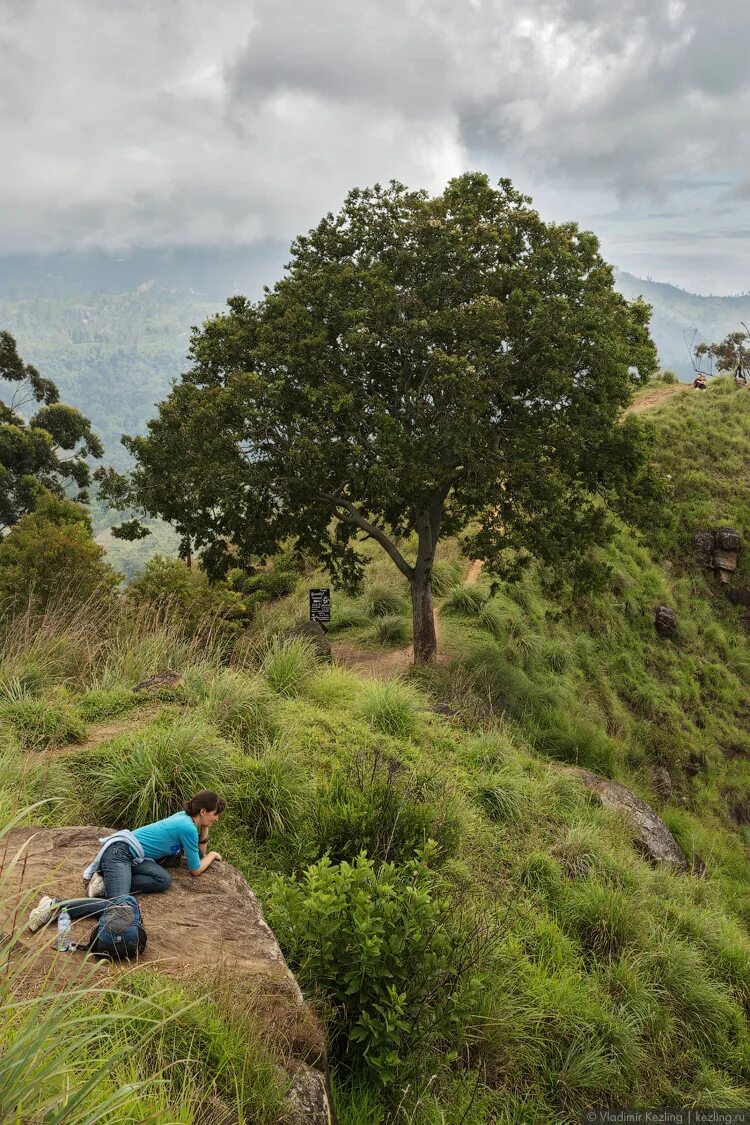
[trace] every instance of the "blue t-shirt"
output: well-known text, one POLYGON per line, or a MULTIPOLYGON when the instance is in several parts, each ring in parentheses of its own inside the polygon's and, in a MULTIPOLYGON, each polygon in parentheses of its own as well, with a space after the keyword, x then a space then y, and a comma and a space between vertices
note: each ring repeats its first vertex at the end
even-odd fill
POLYGON ((201 863, 198 829, 190 816, 186 812, 182 811, 171 816, 134 830, 133 834, 142 845, 146 858, 155 860, 168 855, 178 855, 184 849, 188 867, 192 871, 199 867, 201 863))

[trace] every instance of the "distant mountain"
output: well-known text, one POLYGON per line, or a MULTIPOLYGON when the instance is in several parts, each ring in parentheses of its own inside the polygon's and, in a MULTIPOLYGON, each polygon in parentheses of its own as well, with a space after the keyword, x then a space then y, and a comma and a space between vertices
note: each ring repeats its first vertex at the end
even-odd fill
POLYGON ((689 352, 694 343, 720 341, 730 332, 741 328, 741 321, 750 324, 750 293, 734 296, 705 296, 693 294, 672 285, 641 279, 619 270, 616 275, 616 287, 626 298, 632 299, 640 295, 653 307, 651 331, 658 348, 662 367, 673 370, 684 380, 693 376, 689 352))

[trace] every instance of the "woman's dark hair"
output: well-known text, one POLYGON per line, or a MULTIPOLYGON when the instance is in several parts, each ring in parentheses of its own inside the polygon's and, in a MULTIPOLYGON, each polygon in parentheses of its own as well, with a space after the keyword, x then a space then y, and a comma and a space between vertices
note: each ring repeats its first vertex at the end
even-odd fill
POLYGON ((209 790, 201 790, 188 801, 184 805, 184 810, 189 816, 194 817, 198 815, 202 810, 211 811, 222 813, 226 806, 226 802, 213 791, 209 790))

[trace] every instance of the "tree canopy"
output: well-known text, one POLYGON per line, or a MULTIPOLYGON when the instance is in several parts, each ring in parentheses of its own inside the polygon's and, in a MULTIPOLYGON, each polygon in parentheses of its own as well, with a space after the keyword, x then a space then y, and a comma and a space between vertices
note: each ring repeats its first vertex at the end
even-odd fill
POLYGON ((350 192, 342 208, 292 244, 287 274, 255 304, 240 296, 193 334, 190 369, 174 387, 145 436, 123 439, 137 463, 130 481, 110 475, 105 491, 120 505, 134 504, 175 524, 214 576, 252 556, 268 556, 291 538, 299 550, 322 560, 342 583, 355 582, 363 571, 357 538, 375 538, 411 584, 416 660, 429 660, 436 651, 430 577, 440 536, 469 530, 468 549, 498 574, 513 574, 532 553, 560 568, 575 559, 580 569, 590 565, 590 546, 607 538, 611 510, 628 511, 650 491, 646 452, 638 421, 620 419, 635 383, 656 371, 656 353, 648 331, 649 307, 618 295, 595 236, 571 223, 547 224, 506 179, 494 187, 485 175, 470 173, 453 180, 437 198, 395 183, 350 192), (414 532, 417 552, 409 557, 400 544, 414 532))
POLYGON ((747 332, 738 330, 728 334, 723 340, 717 343, 700 343, 694 348, 694 353, 699 365, 703 358, 708 359, 712 366, 715 361, 717 373, 733 372, 739 367, 747 372, 750 365, 750 338, 747 332))
POLYGON ((12 386, 10 403, 0 402, 0 530, 8 530, 24 515, 33 511, 42 497, 52 494, 61 498, 72 484, 77 489, 75 500, 86 501, 91 474, 86 457, 101 458, 103 451, 101 443, 92 430, 88 419, 74 408, 60 402, 55 383, 42 377, 33 365, 24 363, 18 354, 16 340, 6 331, 0 331, 0 378, 12 386), (21 412, 35 404, 38 408, 27 420, 21 412))

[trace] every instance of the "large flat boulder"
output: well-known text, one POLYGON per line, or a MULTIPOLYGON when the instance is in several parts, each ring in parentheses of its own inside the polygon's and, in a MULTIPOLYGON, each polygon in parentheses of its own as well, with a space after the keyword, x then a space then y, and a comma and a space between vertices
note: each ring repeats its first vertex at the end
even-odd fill
MULTIPOLYGON (((324 1035, 319 1023, 307 1004, 254 895, 244 878, 229 864, 217 861, 200 877, 191 876, 184 866, 170 870, 174 884, 163 894, 138 896, 149 941, 139 962, 173 977, 194 981, 220 974, 245 998, 251 998, 256 1012, 266 1021, 275 1041, 283 1045, 282 1060, 292 1079, 290 1121, 327 1125, 331 1119, 327 1088, 324 1035)), ((7 898, 0 906, 0 934, 12 932, 28 915, 28 901, 19 907, 22 896, 35 905, 40 895, 50 893, 62 898, 78 898, 86 896, 81 873, 99 849, 99 838, 112 830, 89 826, 51 829, 20 828, 13 830, 0 846, 0 871, 8 871, 7 898)), ((26 929, 20 944, 37 952, 34 971, 40 978, 51 971, 63 981, 75 972, 82 954, 54 955, 55 923, 32 934, 26 929)), ((85 941, 94 925, 90 919, 73 922, 73 941, 85 941)), ((121 969, 108 962, 96 961, 102 975, 114 975, 121 969)))
POLYGON ((688 868, 686 856, 675 840, 667 826, 648 804, 619 782, 601 777, 581 768, 571 767, 565 771, 574 774, 585 788, 594 793, 602 805, 620 812, 634 826, 636 837, 635 842, 638 850, 654 863, 669 864, 682 871, 688 868))

